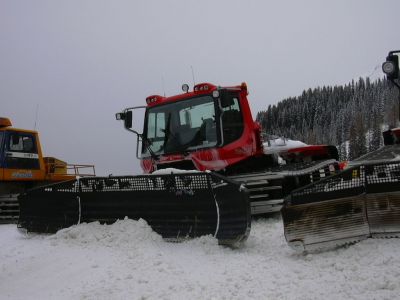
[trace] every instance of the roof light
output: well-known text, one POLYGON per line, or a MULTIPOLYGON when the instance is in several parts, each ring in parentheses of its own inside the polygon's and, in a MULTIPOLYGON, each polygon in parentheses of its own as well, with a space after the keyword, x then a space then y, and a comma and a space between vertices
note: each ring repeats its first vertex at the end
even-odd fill
POLYGON ((214 98, 218 98, 220 94, 218 90, 214 90, 212 95, 213 95, 214 98))
POLYGON ((5 118, 1 118, 0 116, 0 127, 8 127, 12 126, 12 124, 10 120, 11 119, 5 118))
POLYGON ((182 91, 186 93, 188 93, 189 89, 189 85, 187 84, 183 84, 182 87, 182 91))
POLYGON ((161 101, 164 97, 157 95, 153 95, 148 97, 147 96, 146 101, 147 105, 156 103, 157 102, 161 101))
POLYGON ((194 86, 194 91, 197 92, 209 91, 210 90, 216 89, 216 86, 213 85, 209 83, 200 83, 202 84, 198 84, 194 86))
POLYGON ((244 92, 245 90, 247 95, 248 95, 248 88, 246 83, 244 82, 242 82, 241 84, 241 88, 244 92))

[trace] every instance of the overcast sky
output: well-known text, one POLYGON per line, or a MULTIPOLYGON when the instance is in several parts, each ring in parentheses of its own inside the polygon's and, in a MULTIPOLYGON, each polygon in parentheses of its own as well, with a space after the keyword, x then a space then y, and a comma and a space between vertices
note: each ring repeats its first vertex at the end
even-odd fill
MULTIPOLYGON (((304 89, 325 85, 345 84, 355 78, 373 73, 376 67, 381 65, 388 51, 399 48, 400 1, 345 0, 315 1, 236 1, 232 0, 116 1, 87 0, 43 1, 0 0, 0 116, 11 117, 15 127, 34 129, 37 112, 36 128, 40 133, 44 153, 72 163, 94 163, 99 174, 129 174, 141 172, 135 154, 135 136, 124 130, 121 123, 115 121, 114 114, 125 107, 143 105, 147 96, 154 94, 174 95, 181 92, 182 83, 193 85, 191 65, 197 82, 209 82, 219 85, 248 84, 253 115, 286 97, 299 95, 304 89)), ((137 123, 142 124, 141 116, 137 116, 137 123)))

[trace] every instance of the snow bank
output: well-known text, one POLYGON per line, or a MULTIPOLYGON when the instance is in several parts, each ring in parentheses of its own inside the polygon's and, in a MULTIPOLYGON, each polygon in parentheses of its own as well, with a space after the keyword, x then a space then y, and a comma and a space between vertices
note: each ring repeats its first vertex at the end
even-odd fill
POLYGON ((88 245, 93 246, 93 245, 109 247, 126 248, 134 248, 142 243, 153 242, 161 242, 163 238, 152 230, 145 220, 141 219, 137 221, 125 218, 125 220, 119 220, 111 225, 103 225, 97 222, 79 224, 59 231, 54 235, 49 237, 53 245, 57 244, 61 242, 72 243, 83 246, 88 245))
POLYGON ((290 249, 284 239, 281 219, 275 219, 253 221, 251 234, 245 245, 239 249, 232 249, 220 246, 214 238, 208 236, 181 243, 166 243, 142 221, 123 220, 109 226, 96 223, 83 224, 63 230, 52 236, 35 235, 26 237, 19 234, 14 225, 0 225, 0 238, 2 242, 0 249, 0 290, 2 299, 391 299, 398 298, 400 291, 400 258, 397 252, 400 245, 400 239, 366 240, 352 246, 321 253, 299 254, 290 249))

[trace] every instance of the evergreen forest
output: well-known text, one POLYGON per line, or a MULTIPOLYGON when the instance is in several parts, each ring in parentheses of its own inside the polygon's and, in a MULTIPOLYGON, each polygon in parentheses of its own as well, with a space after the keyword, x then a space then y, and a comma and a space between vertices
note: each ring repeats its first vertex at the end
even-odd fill
POLYGON ((308 144, 329 144, 337 146, 341 160, 352 160, 370 151, 378 149, 383 143, 382 130, 398 126, 399 112, 398 90, 387 79, 379 79, 372 82, 368 77, 366 79, 362 78, 343 86, 325 86, 306 90, 299 96, 285 99, 274 105, 269 105, 265 111, 258 112, 257 119, 266 134, 278 136, 302 141, 308 144))

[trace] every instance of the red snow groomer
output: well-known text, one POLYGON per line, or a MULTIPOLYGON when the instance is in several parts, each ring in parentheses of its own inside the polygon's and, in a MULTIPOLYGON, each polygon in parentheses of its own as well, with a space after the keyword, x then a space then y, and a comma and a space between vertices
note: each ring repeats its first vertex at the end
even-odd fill
POLYGON ((295 189, 319 180, 338 171, 336 147, 323 145, 302 146, 275 152, 265 151, 259 124, 253 120, 247 96, 248 89, 246 84, 223 87, 208 83, 196 84, 191 92, 188 85, 183 85, 183 94, 167 97, 156 95, 147 97, 146 106, 128 108, 116 114, 116 119, 124 121, 125 128, 137 135, 137 156, 146 175, 82 179, 31 191, 20 197, 21 207, 33 206, 22 211, 19 226, 31 231, 52 231, 78 222, 98 220, 109 223, 126 216, 132 218, 143 218, 165 238, 174 239, 210 234, 215 236, 224 244, 235 244, 248 236, 250 228, 250 215, 263 214, 280 211, 285 196, 295 189), (143 131, 132 127, 133 110, 145 109, 143 131), (50 227, 48 219, 52 217, 54 210, 47 207, 57 206, 61 199, 65 202, 56 209, 59 214, 50 227), (65 223, 65 205, 70 205, 69 221, 65 223), (278 163, 278 155, 282 158, 285 164, 278 163), (36 208, 38 203, 42 203, 40 212, 36 208), (178 172, 171 169, 188 170, 178 172))
POLYGON ((323 145, 307 145, 279 150, 270 152, 264 147, 259 124, 253 120, 247 96, 249 91, 245 82, 238 86, 226 87, 216 86, 209 83, 196 84, 191 92, 186 84, 182 87, 184 94, 168 97, 158 95, 147 97, 143 133, 139 134, 137 130, 132 129, 132 108, 125 109, 122 113, 117 114, 117 118, 125 121, 125 128, 138 135, 137 151, 144 173, 150 173, 164 169, 173 168, 186 170, 211 171, 218 173, 244 185, 250 193, 251 211, 253 215, 280 211, 285 196, 293 189, 318 180, 333 173, 338 170, 338 156, 336 147, 323 145), (283 158, 285 166, 278 162, 278 156, 283 158))

